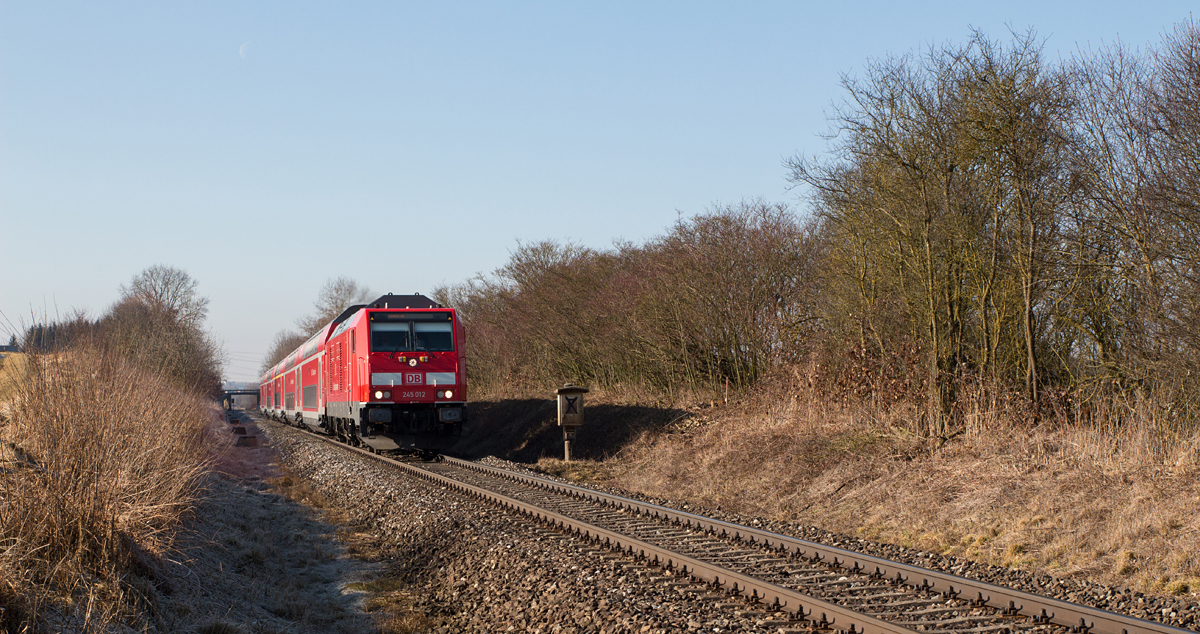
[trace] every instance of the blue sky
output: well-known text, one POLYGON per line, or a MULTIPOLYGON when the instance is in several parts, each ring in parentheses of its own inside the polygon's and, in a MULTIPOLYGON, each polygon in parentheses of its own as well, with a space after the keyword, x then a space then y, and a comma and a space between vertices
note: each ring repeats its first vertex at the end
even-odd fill
POLYGON ((1033 26, 1053 59, 1116 40, 1144 46, 1190 15, 1188 3, 920 2, 307 3, 303 2, 0 2, 0 335, 40 317, 81 309, 98 316, 117 298, 119 284, 158 262, 187 270, 210 300, 209 326, 229 354, 228 378, 251 379, 273 334, 309 310, 318 288, 331 277, 349 275, 379 292, 423 292, 501 267, 518 241, 571 240, 602 249, 618 239, 641 241, 659 235, 677 219, 718 204, 758 197, 805 207, 787 186, 783 158, 823 151, 829 106, 841 97, 840 74, 855 74, 868 59, 966 39, 974 26, 998 39, 1033 26))

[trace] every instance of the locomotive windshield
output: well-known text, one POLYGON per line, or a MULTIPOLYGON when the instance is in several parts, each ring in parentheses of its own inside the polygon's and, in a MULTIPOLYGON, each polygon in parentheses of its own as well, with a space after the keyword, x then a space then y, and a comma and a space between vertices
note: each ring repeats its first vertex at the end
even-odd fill
POLYGON ((410 322, 402 322, 398 323, 371 323, 371 350, 379 352, 411 351, 410 322))
POLYGON ((416 350, 441 351, 448 351, 453 350, 453 340, 452 323, 443 323, 414 322, 416 350))
POLYGON ((445 351, 454 351, 453 325, 449 313, 380 313, 372 316, 370 325, 371 339, 371 350, 375 352, 445 351))

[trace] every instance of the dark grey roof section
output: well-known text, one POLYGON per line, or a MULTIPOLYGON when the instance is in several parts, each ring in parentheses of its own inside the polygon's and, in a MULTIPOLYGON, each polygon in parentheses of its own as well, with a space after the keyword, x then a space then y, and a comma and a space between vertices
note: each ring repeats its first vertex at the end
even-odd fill
POLYGON ((423 309, 436 308, 446 308, 432 299, 419 294, 407 295, 394 295, 389 293, 378 298, 369 304, 371 307, 386 308, 423 309))
POLYGON ((332 321, 330 325, 334 327, 343 322, 358 311, 368 306, 360 304, 358 305, 353 305, 344 310, 339 316, 332 321))
POLYGON ((330 323, 335 327, 363 308, 400 308, 415 309, 446 308, 444 306, 427 297, 420 294, 404 295, 394 295, 390 293, 380 297, 369 304, 362 304, 350 306, 330 323))

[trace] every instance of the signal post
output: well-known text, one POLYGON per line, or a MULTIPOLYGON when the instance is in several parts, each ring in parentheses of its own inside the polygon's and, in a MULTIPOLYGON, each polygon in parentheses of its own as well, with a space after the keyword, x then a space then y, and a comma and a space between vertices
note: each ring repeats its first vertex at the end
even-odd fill
POLYGON ((568 383, 557 390, 558 414, 558 425, 563 429, 564 449, 564 461, 571 461, 571 446, 575 438, 577 428, 583 424, 584 418, 583 414, 584 394, 590 391, 586 388, 580 387, 568 383))

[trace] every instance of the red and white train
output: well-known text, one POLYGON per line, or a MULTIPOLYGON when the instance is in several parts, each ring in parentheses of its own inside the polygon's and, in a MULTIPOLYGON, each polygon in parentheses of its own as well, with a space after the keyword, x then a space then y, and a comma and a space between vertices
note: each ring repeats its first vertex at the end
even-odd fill
POLYGON ((296 424, 380 451, 441 448, 451 437, 460 435, 467 416, 465 367, 460 353, 464 332, 454 309, 447 308, 422 295, 387 295, 369 304, 351 306, 260 378, 260 402, 263 412, 274 419, 296 424))

